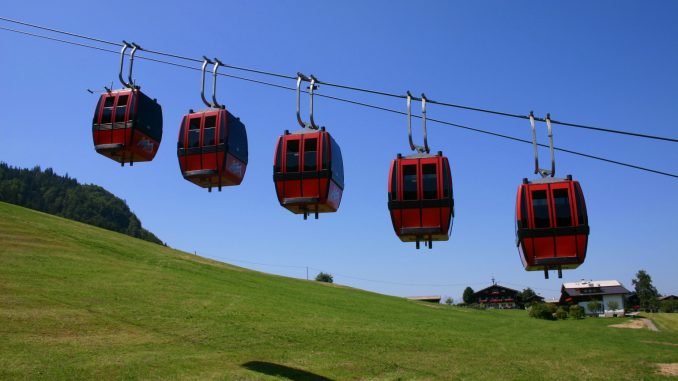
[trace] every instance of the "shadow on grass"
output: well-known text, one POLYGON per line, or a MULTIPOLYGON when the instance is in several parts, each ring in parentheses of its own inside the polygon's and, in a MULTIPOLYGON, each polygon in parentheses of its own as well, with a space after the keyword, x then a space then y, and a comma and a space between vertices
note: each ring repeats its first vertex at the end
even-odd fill
POLYGON ((282 377, 296 381, 333 381, 332 379, 316 374, 299 369, 289 367, 273 363, 258 361, 252 361, 242 364, 242 366, 250 370, 268 375, 282 377))

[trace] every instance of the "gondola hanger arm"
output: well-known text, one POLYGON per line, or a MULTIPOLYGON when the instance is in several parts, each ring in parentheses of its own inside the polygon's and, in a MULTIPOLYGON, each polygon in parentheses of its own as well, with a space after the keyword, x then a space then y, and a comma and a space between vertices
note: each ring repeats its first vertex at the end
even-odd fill
POLYGON ((132 47, 129 43, 123 40, 123 46, 120 53, 120 66, 118 79, 125 88, 132 88, 131 84, 126 82, 123 77, 123 73, 125 54, 128 48, 132 47))
POLYGON ((133 42, 131 43, 132 49, 130 53, 130 59, 128 77, 128 82, 131 88, 137 87, 134 82, 133 77, 132 79, 133 66, 135 54, 137 51, 141 49, 141 47, 137 44, 133 42))
POLYGON ((217 72, 219 65, 224 66, 224 65, 219 59, 215 57, 214 59, 213 74, 213 86, 212 99, 213 101, 212 106, 216 108, 225 108, 225 106, 218 103, 216 98, 217 76, 217 72))
POLYGON ((309 128, 316 130, 320 128, 319 126, 315 124, 314 117, 314 92, 318 87, 317 82, 318 82, 317 78, 313 75, 310 76, 311 79, 309 87, 310 107, 310 124, 309 128))
POLYGON ((422 103, 422 124, 423 132, 424 146, 419 146, 414 144, 412 136, 411 117, 411 100, 416 98, 412 96, 411 92, 408 90, 406 94, 407 107, 408 127, 408 137, 410 148, 413 151, 420 153, 429 153, 430 149, 427 142, 426 117, 426 104, 427 98, 422 92, 422 97, 418 99, 420 99, 422 103))
POLYGON ((423 131, 424 147, 423 147, 425 152, 427 153, 431 152, 427 142, 427 138, 426 117, 426 105, 427 99, 424 93, 423 92, 421 96, 422 108, 422 123, 423 131))
POLYGON ((551 163, 551 170, 539 168, 538 149, 538 145, 537 141, 536 132, 535 119, 533 111, 530 111, 529 115, 529 119, 531 127, 532 133, 532 139, 535 161, 535 168, 534 173, 540 175, 544 178, 549 176, 554 178, 555 174, 555 160, 553 138, 553 134, 551 122, 550 113, 549 112, 544 120, 547 126, 547 131, 549 142, 549 147, 551 163))
POLYGON ((201 98, 204 104, 208 107, 212 107, 212 103, 207 100, 204 93, 205 87, 205 77, 206 67, 208 64, 212 64, 214 63, 210 59, 205 56, 203 56, 203 63, 201 69, 201 98))
POLYGON ((301 81, 310 81, 310 79, 303 74, 299 72, 297 73, 296 90, 296 117, 299 125, 303 128, 306 128, 310 125, 303 121, 300 111, 301 81))

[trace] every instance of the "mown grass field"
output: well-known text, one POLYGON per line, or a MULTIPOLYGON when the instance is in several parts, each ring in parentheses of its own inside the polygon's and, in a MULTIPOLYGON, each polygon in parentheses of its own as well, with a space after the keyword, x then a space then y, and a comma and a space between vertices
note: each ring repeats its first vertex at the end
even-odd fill
POLYGON ((430 305, 338 286, 273 276, 211 261, 126 236, 0 202, 0 379, 125 379, 253 380, 266 379, 319 380, 467 380, 612 379, 620 380, 667 379, 656 372, 655 363, 678 363, 678 328, 674 317, 652 316, 662 331, 619 329, 606 327, 625 319, 591 319, 552 322, 530 319, 525 311, 480 311, 437 305, 430 305))

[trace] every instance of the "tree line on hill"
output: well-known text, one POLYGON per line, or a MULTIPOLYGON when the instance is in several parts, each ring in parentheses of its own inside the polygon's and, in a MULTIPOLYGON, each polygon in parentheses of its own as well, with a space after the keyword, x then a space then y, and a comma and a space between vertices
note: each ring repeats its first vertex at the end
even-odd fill
POLYGON ((50 167, 43 171, 38 165, 32 169, 23 169, 10 166, 5 163, 0 163, 0 201, 6 202, 48 213, 114 231, 155 243, 164 244, 154 234, 143 228, 140 220, 129 208, 125 201, 117 197, 100 186, 89 184, 82 184, 67 175, 63 176, 55 174, 50 167))

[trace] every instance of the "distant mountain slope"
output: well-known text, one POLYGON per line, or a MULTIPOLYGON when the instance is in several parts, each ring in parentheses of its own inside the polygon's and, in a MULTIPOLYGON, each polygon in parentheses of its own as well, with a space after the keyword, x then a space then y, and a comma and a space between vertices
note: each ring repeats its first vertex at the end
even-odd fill
POLYGON ((159 244, 163 243, 154 234, 143 228, 139 219, 129 208, 125 202, 100 186, 79 183, 73 178, 57 175, 49 168, 43 171, 38 167, 31 169, 22 169, 13 167, 0 162, 0 201, 7 202, 89 224, 159 244))
MULTIPOLYGON (((310 380, 314 381, 347 380, 666 380, 656 372, 656 363, 678 363, 678 333, 667 329, 659 332, 610 328, 606 326, 625 319, 598 319, 547 321, 528 318, 526 311, 483 311, 422 303, 319 282, 293 279, 265 274, 194 256, 110 231, 0 202, 0 380, 310 380)), ((283 244, 276 253, 285 256, 283 244)))

